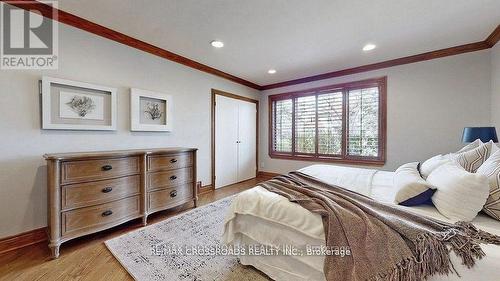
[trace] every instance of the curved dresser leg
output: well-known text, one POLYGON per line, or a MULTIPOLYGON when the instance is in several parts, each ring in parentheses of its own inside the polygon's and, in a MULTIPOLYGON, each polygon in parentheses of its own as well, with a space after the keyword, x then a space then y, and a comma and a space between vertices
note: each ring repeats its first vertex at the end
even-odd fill
POLYGON ((59 257, 60 253, 59 248, 60 250, 60 244, 56 244, 58 245, 49 245, 49 248, 51 252, 52 258, 53 259, 57 259, 59 257))
POLYGON ((148 215, 146 215, 142 217, 142 225, 145 226, 147 225, 147 219, 148 215))

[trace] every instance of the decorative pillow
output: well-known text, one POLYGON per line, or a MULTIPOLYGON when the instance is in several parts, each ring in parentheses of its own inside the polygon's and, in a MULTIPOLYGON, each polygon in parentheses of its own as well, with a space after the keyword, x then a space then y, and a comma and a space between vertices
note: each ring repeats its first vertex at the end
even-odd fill
POLYGON ((454 157, 455 161, 457 161, 467 172, 475 173, 480 166, 487 160, 490 155, 491 150, 493 142, 491 140, 490 142, 482 144, 476 148, 468 151, 457 154, 454 157))
POLYGON ((478 147, 483 144, 481 140, 480 139, 476 139, 476 140, 468 144, 458 151, 455 153, 462 153, 473 149, 478 147))
POLYGON ((489 191, 489 196, 483 208, 483 211, 495 219, 500 220, 500 151, 497 151, 490 156, 481 166, 476 173, 488 176, 490 190, 489 191))
POLYGON ((442 165, 434 170, 427 179, 427 182, 437 189, 432 198, 432 202, 441 214, 450 219, 456 221, 470 221, 474 219, 479 211, 483 208, 489 193, 489 186, 487 176, 480 174, 469 173, 456 163, 451 162, 442 165))
POLYGON ((446 163, 451 162, 451 161, 448 156, 444 156, 440 154, 440 155, 435 156, 427 160, 421 165, 420 166, 420 173, 425 180, 431 173, 434 170, 438 167, 446 163))
POLYGON ((493 143, 492 142, 491 154, 490 152, 490 157, 495 153, 500 150, 500 149, 497 144, 493 143))
POLYGON ((396 194, 395 203, 405 206, 413 206, 427 203, 431 203, 431 198, 435 191, 424 179, 422 179, 418 170, 419 162, 411 162, 413 163, 408 163, 401 166, 395 171, 394 181, 394 185, 398 190, 396 194))

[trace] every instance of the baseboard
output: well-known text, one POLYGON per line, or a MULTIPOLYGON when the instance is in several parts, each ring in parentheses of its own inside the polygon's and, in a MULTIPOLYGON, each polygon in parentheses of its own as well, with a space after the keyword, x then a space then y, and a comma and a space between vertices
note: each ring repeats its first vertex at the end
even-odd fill
POLYGON ((202 194, 206 193, 211 192, 215 189, 213 187, 210 183, 210 185, 200 186, 198 188, 198 194, 202 194))
POLYGON ((257 177, 274 177, 279 175, 281 174, 271 172, 259 171, 258 170, 257 177))
POLYGON ((23 233, 0 239, 0 254, 4 253, 25 247, 31 245, 47 241, 47 234, 46 227, 41 228, 29 231, 23 233))
MULTIPOLYGON (((212 192, 215 190, 212 184, 209 185, 201 186, 201 182, 197 182, 198 194, 202 194, 210 192, 212 192)), ((256 177, 271 178, 279 175, 281 174, 276 173, 260 171, 258 171, 256 177)), ((242 182, 245 182, 246 180, 243 181, 234 183, 230 185, 238 184, 242 182)))

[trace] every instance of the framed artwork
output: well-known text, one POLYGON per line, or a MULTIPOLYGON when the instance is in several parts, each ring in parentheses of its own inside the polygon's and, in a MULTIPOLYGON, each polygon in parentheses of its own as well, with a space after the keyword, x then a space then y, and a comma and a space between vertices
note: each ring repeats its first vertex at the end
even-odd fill
POLYGON ((167 94, 132 88, 131 91, 131 131, 172 131, 173 127, 172 112, 172 96, 167 94))
POLYGON ((41 82, 42 108, 42 129, 75 130, 116 130, 116 89, 104 86, 50 77, 43 77, 41 82))

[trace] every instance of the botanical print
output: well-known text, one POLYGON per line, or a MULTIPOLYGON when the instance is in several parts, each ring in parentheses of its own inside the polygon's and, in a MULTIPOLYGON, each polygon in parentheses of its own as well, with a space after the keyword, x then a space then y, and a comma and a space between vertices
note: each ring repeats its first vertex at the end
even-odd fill
POLYGON ((166 132, 172 130, 172 98, 170 95, 138 89, 132 88, 130 92, 130 97, 131 105, 130 107, 131 131, 147 131, 166 132))
POLYGON ((59 104, 60 110, 60 118, 86 119, 99 120, 104 120, 104 107, 103 109, 104 98, 100 96, 96 95, 91 95, 78 93, 74 93, 61 91, 59 104))
POLYGON ((147 96, 140 96, 139 101, 139 108, 135 110, 141 111, 139 113, 139 124, 156 125, 167 125, 167 101, 163 99, 149 97, 147 96))
POLYGON ((66 103, 72 110, 76 112, 79 116, 83 118, 84 117, 95 109, 95 105, 94 101, 90 98, 85 96, 74 96, 70 102, 66 103))
POLYGON ((163 113, 160 107, 160 104, 158 103, 149 102, 146 104, 146 108, 145 112, 147 116, 148 117, 153 120, 159 119, 162 117, 163 113))

